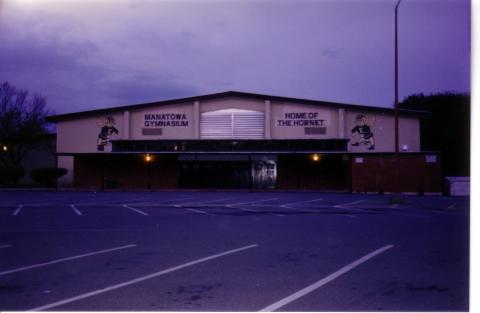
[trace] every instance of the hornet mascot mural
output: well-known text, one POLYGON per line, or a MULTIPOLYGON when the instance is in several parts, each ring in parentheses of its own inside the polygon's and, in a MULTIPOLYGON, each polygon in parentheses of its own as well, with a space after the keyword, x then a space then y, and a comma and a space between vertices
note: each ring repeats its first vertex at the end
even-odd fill
POLYGON ((366 146, 368 150, 375 150, 375 144, 374 135, 372 131, 372 127, 375 121, 375 117, 368 117, 362 114, 358 114, 355 119, 356 126, 352 128, 351 132, 352 142, 351 146, 366 146))
POLYGON ((102 119, 97 120, 97 124, 100 128, 100 133, 98 134, 97 145, 97 151, 105 151, 105 147, 110 143, 111 138, 114 134, 118 135, 119 131, 118 130, 115 126, 115 120, 112 116, 108 116, 101 120, 102 119))

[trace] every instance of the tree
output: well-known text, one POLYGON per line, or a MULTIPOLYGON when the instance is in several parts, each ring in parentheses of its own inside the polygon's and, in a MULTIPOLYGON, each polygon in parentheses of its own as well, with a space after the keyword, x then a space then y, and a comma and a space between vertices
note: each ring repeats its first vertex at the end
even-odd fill
POLYGON ((469 176, 470 168, 470 96, 466 94, 447 92, 428 95, 420 94, 412 95, 404 99, 398 106, 402 109, 407 109, 427 111, 432 113, 421 120, 421 149, 425 151, 441 151, 441 157, 443 176, 469 176))
POLYGON ((39 145, 38 137, 48 133, 48 124, 46 120, 47 115, 54 113, 47 109, 45 98, 36 94, 30 97, 28 91, 16 88, 7 82, 3 82, 0 87, 0 167, 11 167, 20 168, 23 160, 27 153, 39 145))

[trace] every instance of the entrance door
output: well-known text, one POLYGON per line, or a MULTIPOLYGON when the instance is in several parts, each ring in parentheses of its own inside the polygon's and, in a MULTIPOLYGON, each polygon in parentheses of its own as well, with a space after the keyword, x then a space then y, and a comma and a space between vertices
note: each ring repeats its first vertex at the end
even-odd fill
POLYGON ((201 188, 218 189, 246 189, 250 188, 250 163, 247 161, 192 161, 190 162, 184 162, 180 163, 180 171, 179 187, 184 188, 203 189, 201 188))
POLYGON ((264 157, 259 159, 253 159, 251 164, 252 176, 252 187, 255 189, 274 189, 276 186, 276 164, 275 160, 266 158, 268 157, 264 157))

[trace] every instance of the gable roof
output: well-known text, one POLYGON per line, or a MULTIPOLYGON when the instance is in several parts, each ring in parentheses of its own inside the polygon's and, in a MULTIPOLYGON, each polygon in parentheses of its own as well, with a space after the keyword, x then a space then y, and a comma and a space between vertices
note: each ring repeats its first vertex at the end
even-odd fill
MULTIPOLYGON (((377 107, 324 101, 268 95, 234 91, 227 91, 225 92, 218 93, 182 98, 158 101, 152 102, 99 109, 48 116, 47 121, 54 122, 69 119, 87 116, 110 113, 120 111, 146 108, 150 107, 175 104, 198 101, 232 97, 245 98, 274 101, 279 102, 292 102, 300 104, 304 104, 324 106, 354 110, 364 110, 388 113, 394 113, 394 108, 377 107)), ((405 114, 420 115, 429 114, 429 112, 411 110, 399 109, 399 113, 405 114)))

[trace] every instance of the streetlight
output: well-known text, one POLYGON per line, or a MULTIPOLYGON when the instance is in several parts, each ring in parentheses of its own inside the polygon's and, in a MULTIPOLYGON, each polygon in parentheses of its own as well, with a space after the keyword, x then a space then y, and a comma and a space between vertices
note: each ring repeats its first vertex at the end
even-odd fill
POLYGON ((394 28, 395 34, 394 57, 395 55, 394 66, 394 110, 395 128, 394 132, 395 142, 395 153, 394 157, 395 165, 395 180, 394 191, 397 194, 390 198, 390 202, 393 203, 398 204, 402 202, 400 195, 399 180, 399 124, 398 91, 398 8, 402 0, 398 0, 395 7, 395 26, 394 28))
POLYGON ((402 0, 398 0, 395 9, 395 49, 394 47, 395 53, 395 63, 394 68, 395 66, 394 73, 395 77, 394 82, 394 94, 395 100, 394 98, 395 130, 395 155, 397 159, 398 164, 399 142, 399 127, 398 104, 398 8, 402 0))

